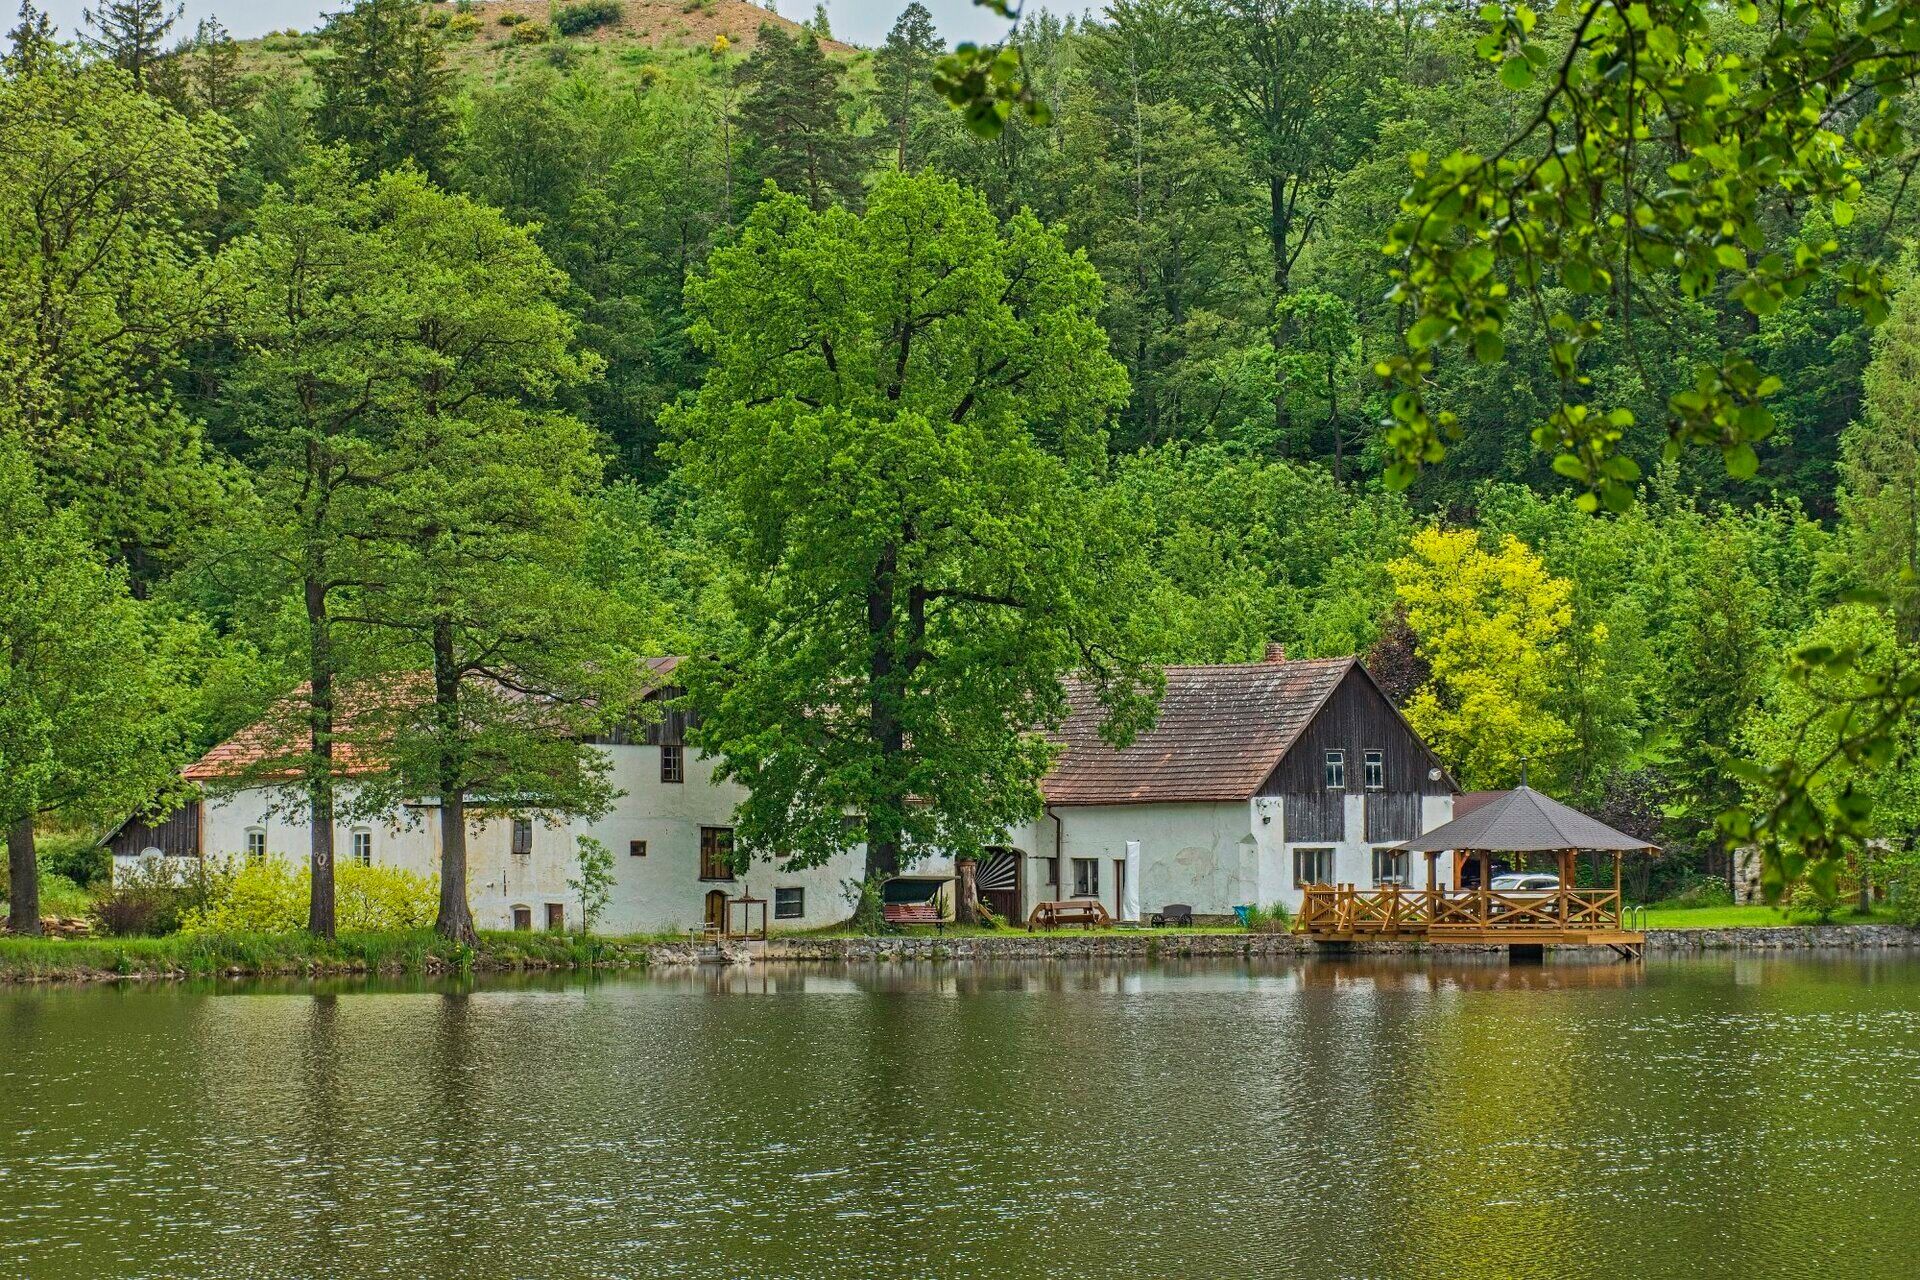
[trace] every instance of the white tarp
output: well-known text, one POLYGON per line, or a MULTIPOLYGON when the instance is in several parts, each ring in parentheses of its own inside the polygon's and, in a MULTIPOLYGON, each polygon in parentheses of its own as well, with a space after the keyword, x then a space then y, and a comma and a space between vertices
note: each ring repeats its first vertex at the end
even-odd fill
POLYGON ((1128 921, 1137 921, 1141 918, 1140 895, 1141 859, 1141 844, 1137 841, 1128 841, 1125 845, 1125 872, 1122 898, 1120 905, 1120 919, 1128 921))

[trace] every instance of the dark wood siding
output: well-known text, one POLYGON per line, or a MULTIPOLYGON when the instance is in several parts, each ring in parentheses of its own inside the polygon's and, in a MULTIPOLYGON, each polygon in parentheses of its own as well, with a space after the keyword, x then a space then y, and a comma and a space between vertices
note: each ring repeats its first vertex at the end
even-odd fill
POLYGON ((1382 750, 1386 793, 1441 795, 1452 792, 1445 778, 1430 780, 1426 774, 1434 765, 1426 750, 1368 678, 1357 670, 1348 674, 1263 786, 1260 794, 1287 796, 1292 811, 1291 796, 1324 792, 1324 754, 1331 749, 1345 751, 1345 790, 1357 793, 1365 791, 1364 762, 1366 750, 1382 750))
POLYGON ((666 687, 648 697, 648 702, 655 705, 653 714, 642 723, 618 725, 610 732, 592 737, 589 741, 603 745, 685 745, 688 727, 697 722, 697 717, 684 707, 659 705, 683 699, 686 690, 676 687, 666 687))
POLYGON ((1365 838, 1370 843, 1393 843, 1414 838, 1420 834, 1421 795, 1410 792, 1378 792, 1367 795, 1365 806, 1365 838))
POLYGON ((1293 793, 1285 795, 1282 815, 1284 840, 1289 843, 1316 842, 1338 843, 1345 839, 1344 814, 1345 792, 1323 790, 1293 793))
POLYGON ((160 822, 152 823, 140 817, 131 818, 108 842, 111 853, 117 856, 136 856, 153 847, 170 856, 201 856, 201 807, 197 802, 182 806, 160 822))

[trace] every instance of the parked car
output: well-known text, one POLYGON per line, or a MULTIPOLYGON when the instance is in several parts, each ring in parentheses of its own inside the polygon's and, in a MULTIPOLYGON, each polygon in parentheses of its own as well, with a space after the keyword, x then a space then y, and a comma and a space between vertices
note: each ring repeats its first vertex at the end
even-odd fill
POLYGON ((1556 903, 1561 881, 1555 873, 1512 873, 1493 877, 1491 884, 1491 891, 1507 899, 1507 903, 1492 903, 1491 913, 1497 916, 1513 910, 1508 904, 1517 900, 1531 905, 1537 903, 1544 905, 1556 903))

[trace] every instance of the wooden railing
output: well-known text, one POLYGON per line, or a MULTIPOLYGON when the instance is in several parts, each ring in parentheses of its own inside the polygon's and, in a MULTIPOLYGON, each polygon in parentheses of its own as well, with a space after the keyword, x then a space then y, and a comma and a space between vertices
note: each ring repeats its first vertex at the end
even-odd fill
POLYGON ((1352 885, 1308 885, 1296 921, 1296 931, 1307 933, 1422 933, 1480 929, 1621 930, 1621 893, 1611 888, 1566 888, 1545 892, 1506 892, 1409 888, 1391 885, 1365 889, 1352 885))

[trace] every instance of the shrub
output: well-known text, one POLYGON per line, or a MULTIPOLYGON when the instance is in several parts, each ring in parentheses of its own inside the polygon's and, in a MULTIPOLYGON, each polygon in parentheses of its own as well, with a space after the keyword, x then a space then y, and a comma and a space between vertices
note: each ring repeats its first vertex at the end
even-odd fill
POLYGON ((1725 907, 1733 905, 1733 894, 1724 881, 1716 877, 1703 877, 1687 882, 1660 905, 1667 907, 1683 909, 1725 907))
POLYGON ((528 21, 515 26, 512 36, 513 42, 524 44, 537 44, 545 42, 549 36, 549 28, 543 23, 528 21))
POLYGON ((144 858, 125 870, 110 892, 95 903, 90 913, 97 931, 113 936, 157 936, 178 932, 189 912, 206 904, 207 879, 199 869, 182 876, 177 864, 158 858, 144 858))
POLYGON ((477 31, 481 24, 479 19, 471 12, 459 12, 452 16, 447 28, 450 35, 469 38, 477 31))
POLYGON ((497 20, 499 25, 507 27, 513 27, 528 22, 527 16, 523 14, 509 11, 500 15, 497 20))
POLYGON ((1265 907, 1253 906, 1247 912, 1245 926, 1249 932, 1266 933, 1283 933, 1291 929, 1291 912, 1284 903, 1276 902, 1265 907))
POLYGON ((62 876, 84 888, 104 883, 111 877, 112 855, 105 846, 87 836, 51 835, 37 839, 38 864, 43 872, 62 876))
POLYGON ((563 35, 574 35, 619 21, 622 16, 622 6, 615 0, 582 0, 578 3, 566 4, 557 10, 552 21, 553 28, 563 35))
POLYGON ((871 935, 876 935, 886 930, 881 882, 876 878, 863 881, 848 880, 843 882, 843 894, 853 912, 847 926, 852 932, 871 935))
MULTIPOLYGON (((286 861, 270 858, 252 862, 228 862, 209 873, 205 902, 186 913, 180 928, 186 933, 251 932, 287 932, 304 928, 307 922, 310 874, 305 865, 296 869, 286 861)), ((388 931, 420 928, 432 923, 438 910, 438 877, 425 877, 398 868, 336 864, 336 924, 342 932, 388 931)))
POLYGON ((1896 922, 1909 927, 1920 927, 1920 850, 1904 850, 1883 856, 1876 865, 1875 875, 1885 887, 1888 906, 1896 922))
POLYGON ((1802 881, 1793 890, 1789 898, 1788 915, 1804 919, 1811 918, 1813 922, 1824 925, 1831 922, 1840 909, 1840 895, 1834 890, 1823 891, 1810 882, 1802 881))

